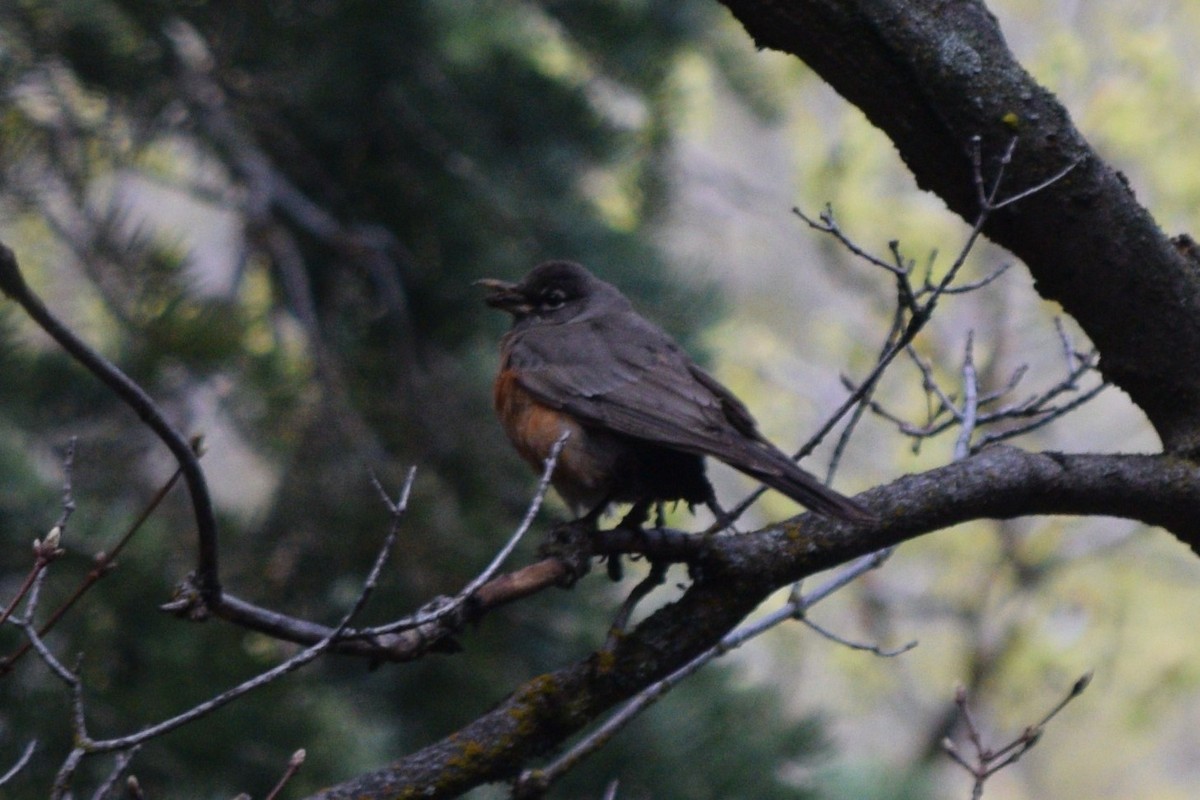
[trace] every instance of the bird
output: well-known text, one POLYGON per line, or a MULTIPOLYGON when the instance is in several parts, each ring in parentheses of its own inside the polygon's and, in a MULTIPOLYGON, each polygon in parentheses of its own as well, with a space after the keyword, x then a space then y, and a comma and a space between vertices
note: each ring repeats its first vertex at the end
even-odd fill
POLYGON ((823 516, 864 524, 876 518, 865 506, 825 486, 762 436, 746 406, 728 389, 698 365, 670 335, 638 313, 623 292, 574 261, 554 260, 539 264, 517 283, 490 278, 475 283, 487 289, 485 303, 512 316, 512 326, 500 342, 500 365, 493 387, 494 407, 504 431, 519 455, 540 473, 555 444, 566 434, 550 482, 573 512, 594 523, 612 503, 633 504, 620 525, 641 528, 652 505, 681 500, 690 506, 705 503, 720 519, 722 514, 705 471, 704 457, 714 457, 823 516))

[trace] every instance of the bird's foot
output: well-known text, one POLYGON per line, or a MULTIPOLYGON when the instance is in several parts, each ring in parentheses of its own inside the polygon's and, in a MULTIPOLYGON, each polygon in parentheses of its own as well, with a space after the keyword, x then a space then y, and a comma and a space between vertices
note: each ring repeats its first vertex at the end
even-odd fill
POLYGON ((722 508, 715 499, 710 499, 705 501, 706 506, 714 516, 714 522, 704 533, 711 534, 727 531, 734 534, 740 533, 735 526, 736 521, 736 517, 722 508))
MULTIPOLYGON (((649 513, 651 504, 648 502, 639 502, 634 504, 620 522, 617 527, 637 531, 641 531, 648 520, 650 515, 649 513)), ((660 522, 658 527, 661 527, 661 505, 660 508, 660 522)))
MULTIPOLYGON (((630 531, 639 538, 644 537, 644 525, 649 520, 650 501, 636 502, 618 524, 617 528, 630 531)), ((623 568, 620 555, 613 553, 608 556, 606 564, 609 578, 615 582, 619 582, 623 576, 623 568)), ((662 528, 662 517, 661 504, 659 504, 659 520, 658 527, 662 528)))
POLYGON ((624 575, 623 565, 620 553, 613 553, 603 557, 605 558, 606 570, 608 577, 612 582, 617 583, 623 579, 624 575))
POLYGON ((540 558, 555 558, 566 566, 566 574, 560 582, 561 587, 568 588, 590 571, 592 553, 592 537, 596 530, 595 521, 583 518, 554 526, 537 549, 537 553, 540 558))

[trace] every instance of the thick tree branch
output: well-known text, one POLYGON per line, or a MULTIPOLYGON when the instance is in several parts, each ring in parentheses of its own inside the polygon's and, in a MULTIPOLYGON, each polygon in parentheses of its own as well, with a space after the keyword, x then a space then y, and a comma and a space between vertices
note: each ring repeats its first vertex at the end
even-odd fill
POLYGON ((695 581, 681 599, 663 607, 618 641, 612 651, 530 680, 492 710, 456 733, 381 770, 363 775, 317 794, 317 798, 451 797, 482 783, 512 778, 533 759, 554 749, 609 708, 676 669, 723 637, 773 591, 823 569, 930 532, 977 518, 1007 518, 1035 514, 1076 514, 1127 517, 1168 528, 1196 550, 1200 542, 1200 467, 1173 456, 1033 454, 998 445, 941 469, 903 478, 859 497, 884 520, 880 526, 856 527, 808 514, 755 533, 731 536, 694 537, 688 554, 695 581))
POLYGON ((1020 136, 1016 157, 1008 169, 1008 185, 1033 186, 1072 163, 1079 166, 1062 180, 990 218, 985 235, 1025 261, 1042 296, 1058 301, 1075 318, 1102 353, 1101 369, 1106 378, 1127 392, 1150 419, 1168 451, 1191 455, 1200 452, 1200 372, 1192 366, 1200 360, 1200 259, 1190 239, 1169 240, 1135 198, 1121 174, 1102 161, 1084 139, 1055 97, 1031 78, 1012 56, 995 19, 981 0, 784 0, 722 0, 760 46, 778 49, 801 58, 890 137, 920 186, 941 196, 952 210, 971 222, 979 209, 971 178, 971 138, 981 135, 985 157, 994 161, 1014 134, 1020 136))

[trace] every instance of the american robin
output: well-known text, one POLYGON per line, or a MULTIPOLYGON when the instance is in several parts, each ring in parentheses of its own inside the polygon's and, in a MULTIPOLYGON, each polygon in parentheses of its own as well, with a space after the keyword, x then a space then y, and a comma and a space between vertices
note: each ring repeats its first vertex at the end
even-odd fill
POLYGON ((501 366, 494 384, 494 404, 502 425, 519 454, 540 472, 555 442, 568 431, 551 482, 570 507, 593 522, 611 502, 635 504, 623 523, 644 523, 652 503, 681 500, 689 504, 706 503, 718 513, 702 457, 711 455, 823 515, 861 522, 876 518, 862 506, 823 485, 762 436, 746 407, 726 388, 698 366, 667 333, 634 311, 628 299, 614 286, 594 276, 580 264, 554 260, 537 266, 518 284, 488 278, 477 282, 489 290, 485 302, 514 316, 513 326, 500 343, 501 366))

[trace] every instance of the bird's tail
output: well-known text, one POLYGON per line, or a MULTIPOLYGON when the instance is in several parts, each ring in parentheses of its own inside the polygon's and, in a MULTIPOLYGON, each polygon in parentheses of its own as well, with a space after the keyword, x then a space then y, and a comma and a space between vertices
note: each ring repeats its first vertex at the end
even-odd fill
POLYGON ((837 492, 823 484, 814 476, 805 471, 783 453, 768 445, 761 452, 754 465, 734 465, 750 476, 779 491, 818 514, 857 523, 870 523, 878 521, 878 516, 856 501, 837 492))

